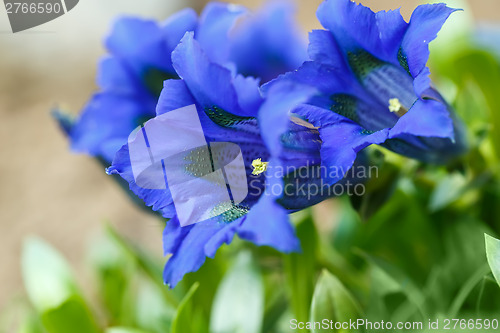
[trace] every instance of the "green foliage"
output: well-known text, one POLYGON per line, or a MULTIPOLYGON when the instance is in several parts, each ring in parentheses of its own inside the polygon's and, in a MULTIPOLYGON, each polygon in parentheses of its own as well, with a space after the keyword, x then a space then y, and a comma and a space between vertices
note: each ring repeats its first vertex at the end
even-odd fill
POLYGON ((309 316, 309 305, 312 299, 315 277, 315 249, 317 238, 315 227, 311 216, 307 216, 297 227, 297 235, 301 241, 302 253, 294 253, 284 256, 284 266, 286 279, 289 290, 291 307, 298 321, 306 321, 309 316))
POLYGON ((260 332, 263 318, 264 302, 264 289, 261 274, 253 262, 250 253, 246 252, 242 252, 238 256, 234 265, 227 273, 218 288, 213 306, 210 323, 210 331, 216 333, 256 333, 260 332))
POLYGON ((500 240, 499 240, 486 234, 485 235, 486 249, 486 253, 489 266, 493 275, 499 286, 500 286, 500 240))
MULTIPOLYGON (((357 302, 351 294, 334 275, 325 270, 323 270, 316 285, 312 301, 310 318, 312 322, 321 322, 325 317, 336 322, 347 322, 350 320, 355 320, 362 317, 361 313, 361 309, 357 302)), ((343 332, 341 333, 352 332, 348 329, 341 329, 336 332, 343 332)), ((320 332, 321 330, 312 329, 312 333, 320 332)))
POLYGON ((73 332, 90 333, 99 332, 95 319, 91 313, 87 304, 77 287, 76 283, 68 265, 59 253, 43 241, 37 238, 28 238, 24 246, 22 260, 22 270, 27 293, 32 303, 40 314, 41 321, 48 332, 57 333, 73 332))
POLYGON ((194 304, 191 300, 199 287, 199 283, 194 283, 178 306, 176 314, 175 314, 172 322, 171 331, 173 333, 179 333, 202 332, 206 331, 206 325, 204 330, 203 327, 197 327, 201 319, 199 317, 199 313, 194 313, 194 304))

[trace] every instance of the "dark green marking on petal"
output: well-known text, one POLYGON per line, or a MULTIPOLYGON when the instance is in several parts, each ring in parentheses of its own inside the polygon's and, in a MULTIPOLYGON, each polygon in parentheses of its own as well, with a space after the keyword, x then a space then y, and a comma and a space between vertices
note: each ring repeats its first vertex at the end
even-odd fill
POLYGON ((149 67, 143 72, 142 76, 142 80, 148 91, 154 95, 154 96, 159 97, 161 92, 163 88, 163 81, 170 79, 179 79, 179 77, 175 74, 165 72, 157 68, 149 67))
POLYGON ((398 57, 399 64, 404 68, 407 73, 411 76, 410 69, 409 71, 408 59, 404 52, 402 48, 399 48, 398 54, 397 58, 398 57))
POLYGON ((209 107, 204 110, 207 115, 213 122, 222 127, 230 128, 239 125, 244 125, 248 124, 257 125, 257 119, 254 117, 247 117, 235 115, 224 110, 216 106, 209 107))
POLYGON ((234 221, 244 216, 249 212, 250 208, 244 205, 226 202, 222 203, 213 209, 212 214, 214 216, 218 216, 220 222, 225 223, 229 223, 234 221), (228 205, 232 205, 230 209, 226 209, 228 205))
POLYGON ((367 130, 368 129, 363 129, 361 132, 361 134, 366 135, 370 135, 374 133, 375 133, 375 131, 367 130))
POLYGON ((212 173, 214 170, 213 160, 210 157, 210 152, 208 146, 203 146, 201 147, 197 147, 186 152, 186 154, 183 159, 185 164, 184 165, 185 172, 192 176, 197 177, 204 177, 212 173))
POLYGON ((356 112, 357 101, 355 97, 345 94, 335 94, 330 97, 333 103, 330 108, 332 111, 340 115, 357 122, 360 120, 356 112))
POLYGON ((374 70, 384 65, 386 63, 371 54, 365 51, 360 51, 356 52, 348 52, 347 59, 348 57, 348 62, 352 70, 359 80, 361 80, 364 78, 374 70))

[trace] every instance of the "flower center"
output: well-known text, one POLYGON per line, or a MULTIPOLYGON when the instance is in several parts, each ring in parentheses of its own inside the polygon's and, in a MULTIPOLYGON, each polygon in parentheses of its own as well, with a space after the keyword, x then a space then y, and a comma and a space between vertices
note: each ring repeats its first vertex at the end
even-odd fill
POLYGON ((398 98, 393 98, 389 100, 389 110, 394 113, 399 111, 402 106, 402 105, 398 98))
POLYGON ((391 98, 389 101, 389 105, 388 107, 391 112, 395 113, 400 117, 407 113, 408 110, 405 108, 403 106, 398 98, 391 98))
POLYGON ((262 163, 261 158, 259 158, 252 161, 252 167, 255 169, 252 171, 252 175, 259 175, 266 171, 269 162, 263 162, 262 163))

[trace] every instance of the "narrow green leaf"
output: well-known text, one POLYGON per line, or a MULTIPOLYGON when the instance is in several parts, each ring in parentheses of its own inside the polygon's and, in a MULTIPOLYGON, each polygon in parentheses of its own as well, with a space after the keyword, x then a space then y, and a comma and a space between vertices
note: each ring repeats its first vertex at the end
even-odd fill
POLYGON ((472 292, 475 287, 481 283, 488 272, 488 268, 486 264, 480 269, 477 270, 463 285, 457 293, 455 298, 452 303, 448 314, 450 318, 456 318, 459 314, 459 310, 461 309, 467 298, 472 292))
POLYGON ((497 239, 489 235, 485 234, 486 254, 489 266, 497 282, 500 287, 500 240, 497 239))
POLYGON ((108 318, 107 325, 128 325, 132 324, 130 316, 126 311, 130 311, 130 302, 127 302, 131 280, 135 275, 133 261, 127 253, 112 239, 103 235, 92 242, 92 246, 90 249, 90 259, 97 282, 97 294, 105 309, 108 318))
POLYGON ((166 300, 173 306, 176 307, 179 303, 177 296, 174 292, 165 287, 162 278, 162 266, 153 258, 140 248, 122 236, 109 225, 108 224, 107 229, 109 236, 119 244, 125 252, 129 254, 133 258, 144 273, 156 284, 166 300))
POLYGON ((39 238, 31 237, 25 241, 22 256, 22 272, 26 290, 31 301, 40 314, 42 322, 47 331, 51 333, 92 333, 100 331, 87 305, 78 289, 72 273, 64 258, 53 248, 39 238))
POLYGON ((422 308, 425 299, 423 293, 407 275, 395 266, 379 258, 367 254, 361 251, 358 251, 361 256, 365 258, 370 267, 371 283, 370 312, 374 315, 385 318, 391 318, 397 320, 407 319, 407 316, 412 314, 417 311, 421 313, 423 317, 427 316, 422 308), (391 308, 386 302, 387 296, 401 294, 408 300, 400 304, 395 304, 396 308, 391 308))
POLYGON ((142 279, 142 280, 138 288, 137 294, 134 298, 135 311, 135 323, 141 328, 152 332, 161 333, 165 333, 165 328, 171 326, 173 318, 175 314, 175 308, 169 305, 158 290, 156 286, 147 279, 142 279))
MULTIPOLYGON (((337 278, 326 270, 323 270, 319 278, 315 288, 311 306, 310 321, 313 322, 321 322, 324 318, 338 322, 347 322, 350 320, 357 320, 361 315, 361 309, 354 297, 351 294, 337 278)), ((334 332, 350 332, 350 329, 341 329, 339 330, 334 330, 334 332)), ((312 333, 320 332, 320 330, 312 329, 312 333)))
POLYGON ((199 282, 195 282, 181 301, 177 309, 177 313, 174 317, 171 328, 171 333, 198 333, 195 327, 197 319, 194 313, 194 304, 191 303, 191 300, 194 294, 197 290, 199 286, 199 282))
POLYGON ((229 270, 219 286, 216 294, 211 315, 210 326, 210 332, 217 333, 256 333, 260 332, 263 320, 264 302, 264 291, 263 282, 260 273, 255 265, 249 252, 243 252, 238 257, 233 267, 229 270))
POLYGON ((287 285, 291 300, 291 306, 295 316, 298 321, 307 321, 309 314, 309 307, 312 298, 314 286, 316 258, 317 238, 316 230, 311 216, 307 215, 305 219, 297 226, 297 234, 301 242, 302 253, 292 253, 284 256, 284 265, 287 285))

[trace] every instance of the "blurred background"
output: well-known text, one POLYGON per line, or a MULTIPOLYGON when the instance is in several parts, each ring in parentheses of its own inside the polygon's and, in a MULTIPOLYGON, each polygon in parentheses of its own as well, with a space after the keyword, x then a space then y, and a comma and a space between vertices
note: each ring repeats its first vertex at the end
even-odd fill
MULTIPOLYGON (((151 0, 147 1, 121 0, 81 0, 77 7, 67 14, 42 26, 12 35, 5 10, 0 9, 0 152, 0 311, 10 300, 23 293, 19 262, 21 247, 24 237, 31 234, 39 235, 59 249, 72 263, 77 272, 79 282, 85 287, 85 253, 94 235, 100 231, 104 222, 110 223, 127 236, 157 253, 161 253, 161 227, 157 219, 131 205, 126 195, 104 172, 103 167, 87 156, 76 155, 69 153, 67 142, 50 115, 50 110, 57 106, 76 115, 96 88, 94 81, 98 59, 105 53, 102 41, 115 17, 120 15, 131 14, 161 20, 183 7, 190 6, 199 11, 203 8, 205 0, 151 0)), ((491 22, 500 20, 500 3, 496 0, 477 0, 468 2, 466 11, 455 15, 463 15, 476 22, 491 22)), ((321 0, 299 0, 297 14, 306 39, 306 32, 320 27, 314 13, 321 0)), ((360 2, 375 10, 401 8, 407 20, 419 1, 365 0, 360 2)), ((234 1, 255 9, 265 1, 234 1)), ((316 210, 325 209, 326 204, 316 210)))

